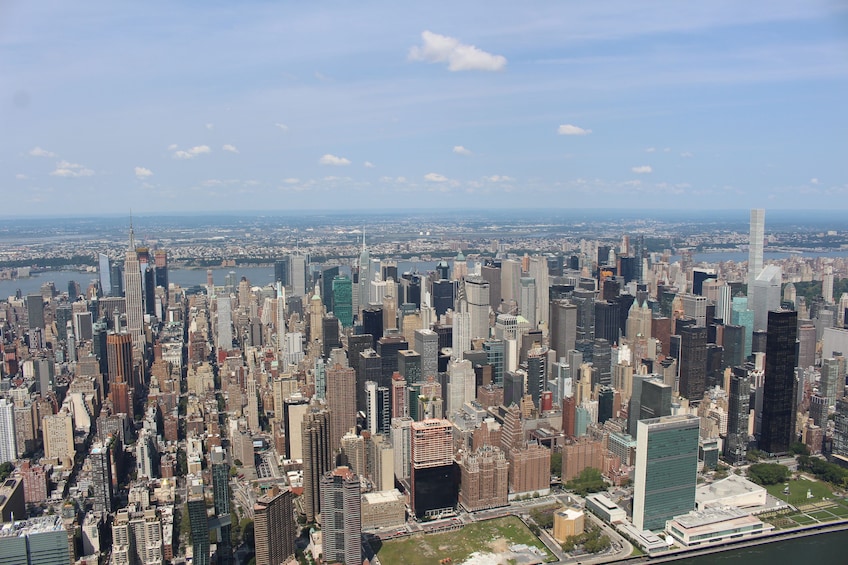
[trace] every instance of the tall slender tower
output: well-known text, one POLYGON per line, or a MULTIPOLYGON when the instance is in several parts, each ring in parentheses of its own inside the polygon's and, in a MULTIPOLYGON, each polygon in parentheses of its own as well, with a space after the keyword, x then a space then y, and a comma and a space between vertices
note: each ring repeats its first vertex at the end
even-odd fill
POLYGON ((144 352, 145 338, 143 328, 143 313, 142 278, 138 256, 135 246, 134 231, 130 220, 129 243, 126 255, 124 270, 124 284, 127 319, 127 330, 132 336, 135 353, 137 357, 142 357, 144 352))
POLYGON ((750 213, 749 257, 748 262, 748 281, 749 285, 756 279, 763 267, 764 226, 765 209, 752 209, 750 213))
POLYGON ((758 446, 760 450, 770 454, 784 453, 788 451, 790 445, 795 439, 795 401, 796 389, 795 369, 797 362, 796 345, 797 323, 797 311, 769 311, 766 351, 765 378, 763 388, 762 424, 758 446))
POLYGON ((370 299, 371 265, 370 255, 366 247, 365 240, 365 234, 363 229, 362 246, 361 253, 359 259, 359 275, 358 282, 359 304, 360 315, 362 310, 368 307, 370 299))

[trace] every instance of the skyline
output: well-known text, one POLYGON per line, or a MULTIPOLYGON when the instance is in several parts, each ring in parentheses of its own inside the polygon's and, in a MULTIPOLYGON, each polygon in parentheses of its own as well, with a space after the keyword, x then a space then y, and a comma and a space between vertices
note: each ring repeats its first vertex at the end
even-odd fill
POLYGON ((0 8, 0 100, 0 165, 0 190, 8 203, 18 203, 26 215, 89 214, 223 212, 322 209, 485 207, 495 209, 556 207, 600 208, 612 198, 617 208, 841 208, 848 204, 848 176, 839 163, 847 148, 848 115, 839 111, 848 81, 848 10, 831 2, 683 5, 661 2, 590 5, 432 4, 419 8, 386 3, 301 5, 255 2, 248 5, 208 4, 124 6, 17 3, 0 8))

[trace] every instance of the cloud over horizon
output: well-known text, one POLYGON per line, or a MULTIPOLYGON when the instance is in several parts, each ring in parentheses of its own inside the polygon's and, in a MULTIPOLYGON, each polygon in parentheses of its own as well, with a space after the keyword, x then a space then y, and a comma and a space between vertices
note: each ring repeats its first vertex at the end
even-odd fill
POLYGON ((458 39, 426 30, 421 33, 422 46, 413 46, 409 51, 409 59, 413 61, 422 61, 430 63, 448 62, 448 69, 453 72, 474 70, 487 71, 502 71, 507 63, 506 58, 500 55, 495 55, 482 50, 475 46, 461 43, 458 39))

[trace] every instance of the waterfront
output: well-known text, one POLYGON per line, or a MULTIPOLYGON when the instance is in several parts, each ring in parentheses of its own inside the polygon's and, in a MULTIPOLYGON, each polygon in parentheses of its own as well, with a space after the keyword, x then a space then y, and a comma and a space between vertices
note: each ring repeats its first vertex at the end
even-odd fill
POLYGON ((763 544, 719 553, 715 553, 694 557, 683 557, 673 563, 684 563, 688 565, 710 565, 716 563, 730 565, 738 563, 748 565, 771 565, 779 563, 799 563, 813 560, 822 563, 840 563, 844 555, 845 547, 848 547, 848 531, 839 531, 830 533, 821 534, 763 544))

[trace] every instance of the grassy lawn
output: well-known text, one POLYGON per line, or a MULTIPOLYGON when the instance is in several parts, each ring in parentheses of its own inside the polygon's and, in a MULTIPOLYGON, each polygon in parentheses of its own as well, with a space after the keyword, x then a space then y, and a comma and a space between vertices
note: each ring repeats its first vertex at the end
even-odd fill
POLYGON ((773 496, 796 506, 801 505, 818 502, 825 498, 832 499, 834 494, 828 484, 820 481, 807 480, 803 478, 799 480, 790 480, 788 483, 790 493, 788 495, 784 494, 785 484, 781 483, 770 485, 766 487, 767 491, 773 496), (807 495, 808 489, 813 496, 808 500, 807 495))
POLYGON ((377 554, 383 565, 428 565, 436 563, 445 558, 451 558, 455 564, 461 563, 475 552, 483 552, 500 554, 506 551, 508 546, 517 543, 538 547, 552 558, 542 542, 516 517, 512 516, 467 525, 460 530, 436 534, 418 534, 402 539, 383 542, 377 554))

